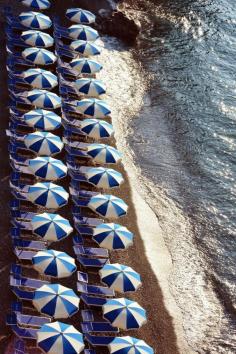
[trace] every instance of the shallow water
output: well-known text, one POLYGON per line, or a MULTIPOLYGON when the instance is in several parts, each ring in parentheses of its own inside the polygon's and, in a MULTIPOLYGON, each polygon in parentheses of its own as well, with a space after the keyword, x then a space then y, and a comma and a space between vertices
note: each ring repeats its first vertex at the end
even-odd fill
POLYGON ((124 134, 120 147, 127 154, 126 147, 131 148, 129 155, 135 163, 143 194, 158 217, 173 261, 173 271, 170 281, 171 289, 183 314, 183 324, 188 342, 195 351, 201 353, 232 353, 236 351, 235 322, 235 221, 236 192, 235 183, 235 131, 234 127, 236 118, 235 91, 235 42, 236 7, 233 0, 201 1, 185 1, 164 1, 154 9, 150 2, 146 1, 144 11, 132 11, 141 21, 143 31, 133 58, 127 50, 115 51, 113 59, 114 71, 112 79, 113 94, 120 92, 122 109, 113 101, 118 118, 115 124, 123 127, 124 134), (127 65, 131 68, 131 72, 127 74, 127 65))

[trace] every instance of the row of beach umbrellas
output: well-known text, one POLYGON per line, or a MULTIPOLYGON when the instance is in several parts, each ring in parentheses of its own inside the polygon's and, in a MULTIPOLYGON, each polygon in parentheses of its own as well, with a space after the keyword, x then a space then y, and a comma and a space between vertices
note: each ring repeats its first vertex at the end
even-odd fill
MULTIPOLYGON (((51 209, 55 210, 67 204, 69 195, 65 189, 53 182, 65 177, 69 169, 62 161, 52 157, 62 151, 64 144, 61 138, 50 132, 61 127, 61 117, 54 111, 60 109, 62 105, 61 98, 52 91, 58 86, 58 78, 51 71, 35 67, 22 73, 22 79, 33 88, 25 93, 25 99, 35 108, 22 116, 26 123, 37 131, 24 136, 24 145, 38 156, 27 161, 28 170, 36 177, 45 180, 29 186, 26 195, 28 200, 36 205, 46 209, 44 213, 36 214, 31 221, 31 227, 34 234, 46 241, 51 242, 59 241, 69 236, 74 231, 69 221, 58 214, 47 212, 51 209)), ((38 346, 46 353, 53 354, 80 353, 85 347, 82 335, 75 327, 55 320, 69 318, 79 310, 80 298, 74 291, 60 284, 55 283, 44 285, 34 291, 32 299, 33 306, 41 313, 51 317, 56 321, 42 326, 37 335, 38 346)), ((111 137, 114 132, 112 125, 102 119, 108 117, 111 113, 109 106, 99 97, 107 92, 103 81, 92 78, 81 77, 73 83, 79 95, 86 96, 77 102, 76 110, 85 118, 80 121, 80 128, 87 136, 97 139, 111 137)), ((71 60, 70 67, 82 74, 96 74, 102 69, 101 65, 88 57, 100 54, 100 48, 95 42, 98 38, 98 31, 86 25, 95 23, 95 17, 91 12, 80 9, 69 9, 66 13, 67 18, 76 23, 67 29, 72 41, 69 48, 83 57, 71 60)), ((42 13, 30 11, 21 13, 18 20, 30 30, 22 32, 21 38, 29 47, 22 51, 22 57, 35 65, 48 66, 56 63, 57 57, 50 49, 55 43, 51 35, 41 31, 51 27, 52 23, 49 17, 42 13)), ((140 328, 146 321, 146 311, 136 302, 122 297, 107 300, 102 308, 103 317, 113 326, 125 330, 140 328)), ((77 269, 74 258, 63 252, 50 249, 36 252, 32 259, 33 268, 40 273, 59 279, 71 276, 77 269)), ((136 291, 141 285, 140 275, 130 267, 116 263, 112 264, 108 263, 99 271, 100 281, 115 291, 122 293, 136 291)), ((113 223, 102 223, 94 229, 92 238, 97 244, 109 250, 128 248, 133 242, 133 235, 126 227, 113 223)), ((90 198, 88 207, 102 217, 115 219, 127 214, 128 207, 122 199, 108 194, 98 194, 90 198)), ((109 167, 98 166, 88 168, 83 172, 87 180, 93 185, 103 189, 119 187, 123 182, 122 174, 109 167)), ((110 353, 119 353, 152 354, 154 350, 142 340, 127 336, 114 338, 108 346, 110 353)), ((117 164, 121 159, 121 154, 111 146, 99 142, 86 145, 86 152, 96 164, 117 164)), ((19 0, 25 5, 37 10, 47 10, 52 4, 47 0, 19 0)))

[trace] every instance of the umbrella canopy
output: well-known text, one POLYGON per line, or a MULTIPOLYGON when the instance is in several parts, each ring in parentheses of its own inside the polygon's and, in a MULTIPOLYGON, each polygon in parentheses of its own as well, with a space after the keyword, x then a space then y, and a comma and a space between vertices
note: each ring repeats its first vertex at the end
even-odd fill
POLYGON ((54 250, 43 250, 37 252, 35 256, 33 256, 32 260, 33 266, 39 273, 47 275, 58 278, 62 278, 70 276, 76 269, 75 260, 66 253, 65 252, 61 252, 54 250))
POLYGON ((74 69, 83 74, 94 74, 100 72, 102 68, 102 65, 97 62, 90 59, 82 58, 78 59, 74 59, 70 62, 70 66, 74 69))
POLYGON ((82 8, 71 8, 66 11, 66 17, 72 21, 77 23, 86 24, 90 24, 95 22, 96 18, 94 14, 89 11, 81 9, 82 8))
POLYGON ((113 299, 107 300, 103 307, 103 315, 105 319, 106 319, 115 327, 126 330, 131 329, 137 329, 141 327, 147 321, 146 312, 137 302, 129 300, 130 299, 121 298, 119 299, 113 299))
POLYGON ((49 90, 57 86, 58 84, 57 76, 52 73, 49 71, 38 68, 34 68, 36 69, 29 69, 23 72, 22 74, 23 80, 34 88, 39 89, 49 89, 49 90))
POLYGON ((27 148, 41 156, 49 156, 54 155, 58 153, 62 150, 63 146, 63 143, 59 137, 51 133, 47 132, 42 132, 36 131, 38 132, 31 133, 27 135, 24 139, 24 142, 27 148))
POLYGON ((63 318, 67 318, 73 315, 78 311, 79 307, 79 298, 72 289, 63 286, 59 284, 46 284, 37 289, 36 289, 34 294, 33 303, 37 310, 42 313, 50 316, 56 319, 63 318))
POLYGON ((114 164, 121 160, 121 154, 119 151, 112 147, 108 145, 102 144, 91 144, 87 147, 87 151, 88 155, 92 157, 95 162, 101 163, 105 163, 114 164))
POLYGON ((117 264, 106 264, 103 268, 99 270, 99 272, 102 282, 109 286, 112 289, 119 292, 123 292, 136 291, 141 285, 141 279, 139 274, 131 268, 131 267, 116 263, 117 264))
POLYGON ((42 349, 44 353, 51 354, 77 354, 83 351, 84 347, 83 336, 74 326, 70 325, 58 321, 47 324, 45 324, 37 331, 37 343, 38 347, 42 349))
POLYGON ((50 182, 46 182, 42 183, 37 183, 29 187, 27 195, 28 200, 32 202, 36 205, 45 207, 49 209, 56 209, 63 206, 67 204, 69 196, 69 195, 65 190, 63 187, 57 185, 50 182))
POLYGON ((34 30, 30 30, 22 32, 21 37, 24 42, 28 45, 37 47, 41 47, 45 48, 53 46, 54 42, 54 39, 48 34, 40 31, 34 30))
POLYGON ((107 218, 113 218, 115 219, 120 217, 124 215, 126 215, 128 207, 126 203, 121 199, 117 197, 110 195, 106 195, 98 194, 98 195, 91 197, 90 202, 89 200, 88 207, 90 208, 98 214, 107 218))
POLYGON ((102 247, 106 248, 110 250, 125 249, 132 245, 133 241, 133 233, 132 233, 125 227, 118 224, 111 223, 107 223, 105 224, 101 224, 96 227, 93 231, 93 237, 96 242, 102 247))
POLYGON ((29 168, 35 176, 48 180, 54 181, 58 179, 64 178, 67 174, 67 166, 60 160, 50 157, 37 157, 29 160, 29 168))
POLYGON ((114 130, 112 125, 103 120, 91 119, 86 119, 82 121, 81 122, 81 127, 80 125, 81 131, 82 131, 88 136, 97 139, 104 138, 108 138, 114 135, 114 130))
POLYGON ((154 354, 154 350, 145 342, 142 340, 133 337, 127 336, 123 336, 125 337, 118 337, 114 338, 110 344, 108 346, 109 350, 111 354, 119 354, 123 353, 132 354, 154 354))
POLYGON ((22 53, 23 58, 37 65, 50 65, 56 62, 57 58, 54 53, 46 49, 42 48, 34 47, 30 47, 32 48, 26 48, 22 53))
POLYGON ((27 5, 25 6, 31 7, 38 10, 43 10, 48 9, 51 5, 50 1, 48 0, 20 0, 22 4, 27 5))
POLYGON ((56 109, 61 107, 61 98, 56 94, 46 90, 34 89, 35 90, 28 91, 27 94, 27 98, 30 103, 38 108, 52 109, 56 109))
POLYGON ((101 188, 112 188, 120 186, 124 181, 122 174, 113 169, 109 169, 101 167, 95 167, 93 168, 89 168, 85 173, 87 180, 95 186, 101 188))
POLYGON ((79 112, 80 113, 85 115, 89 117, 96 118, 103 118, 111 113, 111 111, 106 102, 103 100, 98 99, 94 98, 87 98, 89 99, 84 99, 77 102, 77 108, 79 112))
POLYGON ((72 39, 79 40, 77 39, 89 41, 94 41, 99 38, 99 35, 97 31, 91 27, 89 26, 84 25, 80 25, 76 24, 69 27, 68 30, 69 35, 72 39))
POLYGON ((106 88, 102 81, 101 80, 85 78, 82 78, 75 81, 75 86, 79 93, 83 94, 87 96, 93 97, 97 97, 105 93, 106 92, 106 88))
POLYGON ((31 127, 42 130, 48 130, 46 131, 54 130, 60 127, 61 125, 61 117, 59 116, 55 113, 51 111, 40 109, 34 109, 24 114, 24 119, 27 124, 31 127))
POLYGON ((30 11, 28 12, 22 12, 19 16, 19 20, 22 25, 28 28, 34 29, 38 29, 42 30, 50 28, 52 26, 52 22, 50 18, 42 13, 30 11))
POLYGON ((57 214, 43 213, 42 214, 38 214, 33 217, 31 221, 31 224, 33 232, 38 236, 42 238, 46 241, 53 241, 51 242, 59 241, 67 236, 72 233, 73 229, 70 224, 68 220, 64 218, 57 214))
POLYGON ((92 42, 81 40, 75 40, 77 41, 73 41, 70 46, 73 50, 85 56, 95 55, 99 55, 101 52, 100 48, 94 43, 92 42))

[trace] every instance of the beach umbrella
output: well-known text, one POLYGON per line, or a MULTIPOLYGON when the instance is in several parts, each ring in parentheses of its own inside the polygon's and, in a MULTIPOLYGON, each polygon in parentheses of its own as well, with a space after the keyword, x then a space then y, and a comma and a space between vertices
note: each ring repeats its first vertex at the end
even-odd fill
POLYGON ((112 223, 104 223, 106 224, 101 224, 96 227, 93 231, 93 239, 102 247, 106 248, 110 250, 125 249, 132 245, 133 241, 133 233, 132 233, 125 227, 121 225, 112 223))
POLYGON ((31 7, 38 10, 43 10, 48 9, 51 5, 50 1, 48 0, 20 0, 22 4, 27 5, 25 6, 31 7))
POLYGON ((75 40, 77 41, 73 41, 70 45, 71 49, 85 56, 95 55, 99 55, 101 52, 100 48, 94 43, 92 42, 81 40, 75 40))
POLYGON ((28 45, 35 47, 41 47, 45 48, 53 46, 54 42, 54 39, 48 34, 41 31, 35 30, 29 30, 22 32, 21 37, 21 39, 28 45))
POLYGON ((112 326, 117 327, 121 329, 127 330, 132 329, 136 329, 140 328, 143 324, 147 322, 146 312, 137 302, 124 298, 120 298, 118 299, 111 299, 107 300, 103 307, 103 314, 104 318, 110 322, 112 326))
POLYGON ((98 97, 98 96, 103 94, 106 92, 106 88, 102 81, 101 80, 85 78, 82 78, 75 81, 75 86, 79 93, 83 94, 87 96, 94 97, 98 97))
POLYGON ((60 160, 50 157, 37 157, 29 160, 29 168, 33 174, 37 177, 39 177, 48 180, 54 181, 58 179, 64 178, 67 174, 67 166, 60 160))
POLYGON ((114 263, 116 264, 106 264, 103 268, 99 270, 99 272, 102 282, 109 286, 109 288, 113 289, 114 291, 123 292, 136 291, 141 285, 141 279, 139 274, 130 267, 122 264, 114 263))
POLYGON ((84 348, 83 335, 73 326, 58 321, 50 323, 44 324, 37 332, 37 343, 38 347, 42 349, 44 353, 51 354, 78 354, 82 352, 84 348))
POLYGON ((57 185, 50 182, 41 182, 29 186, 27 196, 28 200, 32 202, 36 205, 44 207, 50 209, 56 209, 63 206, 67 204, 69 196, 69 195, 63 187, 57 185))
POLYGON ((91 183, 95 186, 101 188, 112 188, 120 186, 124 181, 122 174, 113 169, 109 169, 102 167, 93 167, 86 170, 85 175, 87 179, 87 181, 91 183))
POLYGON ((121 155, 118 150, 117 150, 111 146, 103 144, 90 144, 89 146, 88 144, 87 151, 88 155, 92 157, 95 162, 101 163, 105 163, 114 164, 121 160, 121 155))
POLYGON ((124 215, 126 215, 128 207, 126 203, 121 199, 117 197, 111 195, 107 195, 99 194, 92 197, 91 198, 88 204, 88 207, 100 215, 107 218, 113 218, 115 219, 120 217, 124 215))
POLYGON ((63 142, 61 141, 60 137, 48 132, 41 132, 37 131, 29 134, 24 138, 24 142, 27 148, 41 156, 49 156, 54 155, 58 153, 62 150, 63 146, 63 142))
POLYGON ((128 336, 123 336, 125 337, 115 337, 112 341, 108 346, 109 350, 111 354, 119 354, 123 353, 128 354, 154 354, 154 350, 144 341, 143 340, 128 336))
POLYGON ((26 48, 22 53, 23 58, 37 65, 49 65, 55 63, 57 59, 56 55, 52 52, 46 49, 42 48, 34 47, 30 47, 32 48, 26 48))
POLYGON ((98 99, 94 98, 87 98, 77 102, 77 108, 79 112, 80 113, 93 118, 103 118, 111 113, 111 111, 106 102, 103 100, 98 99))
POLYGON ((70 20, 77 23, 86 24, 90 24, 95 22, 96 18, 94 14, 89 11, 79 8, 71 8, 66 11, 66 17, 70 20))
POLYGON ((97 31, 91 27, 89 26, 84 25, 80 25, 76 24, 69 27, 68 30, 69 35, 72 39, 79 40, 77 39, 89 41, 94 41, 99 38, 99 35, 97 31))
POLYGON ((58 278, 62 278, 70 276, 76 269, 76 267, 74 258, 70 257, 67 253, 54 250, 43 250, 37 252, 32 258, 33 267, 40 273, 43 274, 58 278))
POLYGON ((77 59, 73 59, 70 63, 70 66, 77 71, 82 74, 94 74, 100 72, 102 68, 102 65, 99 63, 93 60, 84 58, 79 58, 81 59, 75 58, 77 59))
POLYGON ((29 102, 33 105, 38 108, 52 109, 56 109, 61 107, 61 97, 60 97, 56 94, 46 90, 36 89, 32 90, 27 92, 27 98, 29 102))
POLYGON ((88 136, 97 139, 104 138, 108 138, 114 135, 114 130, 112 125, 103 120, 91 119, 86 119, 82 121, 81 122, 80 128, 82 132, 83 132, 88 136))
POLYGON ((40 214, 37 214, 32 218, 31 223, 33 233, 42 238, 46 241, 53 241, 51 242, 59 241, 67 236, 72 233, 73 229, 70 224, 68 220, 62 217, 58 214, 44 213, 40 214))
POLYGON ((55 113, 51 111, 40 109, 34 109, 24 114, 24 119, 27 124, 31 127, 38 129, 50 131, 50 130, 54 130, 60 127, 61 125, 61 117, 59 116, 55 113))
POLYGON ((63 286, 59 284, 46 284, 35 290, 33 301, 34 306, 38 311, 42 313, 50 316, 56 319, 63 318, 67 318, 72 316, 78 311, 79 307, 79 298, 72 289, 63 286))
POLYGON ((28 28, 34 29, 38 29, 42 30, 50 28, 52 26, 52 22, 50 18, 42 13, 30 11, 28 12, 22 12, 19 16, 19 20, 22 25, 28 28))
POLYGON ((49 90, 57 86, 58 84, 57 76, 52 73, 49 71, 38 68, 34 68, 36 69, 29 69, 23 72, 22 74, 23 80, 34 88, 39 89, 49 89, 49 90))

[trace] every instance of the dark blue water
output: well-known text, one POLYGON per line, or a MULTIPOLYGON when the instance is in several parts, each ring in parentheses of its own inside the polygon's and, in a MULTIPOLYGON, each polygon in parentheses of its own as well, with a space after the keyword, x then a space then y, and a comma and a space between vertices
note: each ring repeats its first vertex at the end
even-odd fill
MULTIPOLYGON (((214 303, 211 316, 207 314, 210 330, 205 332, 206 340, 209 334, 210 348, 202 351, 212 353, 236 353, 235 335, 236 305, 235 301, 236 287, 236 131, 235 127, 236 121, 236 0, 178 0, 167 1, 142 1, 136 14, 141 22, 142 32, 135 54, 143 67, 149 80, 149 87, 140 116, 133 121, 134 134, 130 138, 130 143, 135 153, 136 163, 141 167, 143 175, 149 182, 150 195, 155 195, 156 201, 153 206, 162 221, 158 192, 163 190, 167 200, 174 203, 188 222, 188 230, 191 234, 191 238, 183 233, 179 240, 181 248, 186 249, 186 262, 191 262, 196 274, 199 265, 199 274, 203 273, 203 281, 199 283, 198 290, 202 287, 202 294, 199 299, 204 298, 204 290, 207 294, 209 307, 214 303), (191 260, 191 252, 198 255, 199 262, 191 260), (214 318, 217 319, 214 332, 214 318)), ((184 259, 180 261, 176 255, 178 248, 167 236, 167 241, 176 268, 183 266, 184 259)), ((167 208, 169 215, 169 223, 176 218, 176 214, 171 216, 171 208, 167 208)), ((179 297, 182 290, 180 285, 174 291, 179 297)), ((199 318, 204 321, 204 311, 199 318)), ((199 312, 202 305, 199 301, 199 312)), ((163 222, 163 230, 167 223, 163 222)))

